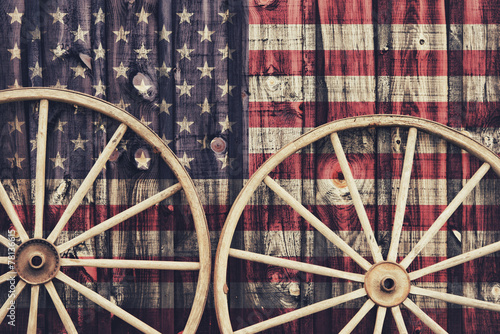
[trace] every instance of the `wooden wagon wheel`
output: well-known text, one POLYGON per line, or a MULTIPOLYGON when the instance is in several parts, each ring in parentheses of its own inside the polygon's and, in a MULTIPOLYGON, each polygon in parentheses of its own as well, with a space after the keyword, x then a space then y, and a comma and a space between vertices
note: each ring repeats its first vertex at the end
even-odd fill
POLYGON ((290 143, 268 159, 253 175, 240 193, 232 207, 225 223, 219 243, 215 263, 214 282, 216 310, 220 328, 223 333, 233 333, 228 306, 227 295, 231 288, 226 282, 229 257, 330 277, 363 283, 364 287, 352 292, 306 306, 240 329, 235 333, 257 333, 362 297, 368 296, 367 300, 354 317, 346 324, 341 333, 350 333, 373 307, 378 306, 374 333, 381 333, 387 309, 390 308, 400 333, 408 333, 399 305, 404 305, 435 333, 447 333, 443 328, 416 305, 408 296, 413 295, 425 296, 450 303, 500 312, 500 304, 425 289, 412 285, 412 281, 429 274, 444 270, 493 253, 500 250, 500 241, 408 273, 407 268, 436 234, 490 169, 500 176, 500 159, 496 154, 466 135, 438 123, 413 117, 392 115, 371 115, 335 121, 314 129, 290 143), (322 266, 231 248, 232 239, 244 208, 262 182, 301 216, 328 240, 356 262, 364 270, 364 274, 353 273, 322 266), (268 175, 272 170, 292 154, 325 136, 329 136, 352 198, 353 203, 375 263, 370 263, 268 175), (408 194, 418 130, 437 136, 467 151, 481 161, 482 165, 425 233, 417 244, 400 263, 396 262, 408 194), (409 128, 405 154, 394 218, 391 241, 387 259, 384 259, 377 242, 339 138, 338 132, 371 127, 386 127, 409 128))
POLYGON ((9 303, 17 298, 26 285, 31 285, 31 299, 28 324, 28 333, 37 333, 37 313, 40 285, 45 286, 68 333, 76 333, 75 327, 53 284, 54 279, 65 283, 87 298, 144 333, 158 333, 158 331, 92 290, 77 282, 60 271, 60 267, 71 266, 78 266, 102 268, 120 268, 199 271, 196 292, 184 333, 195 333, 200 321, 205 306, 210 278, 210 243, 206 220, 203 209, 191 179, 174 154, 154 132, 130 114, 108 102, 82 93, 65 90, 41 88, 26 88, 0 91, 0 104, 9 102, 39 100, 39 122, 36 140, 37 154, 36 159, 35 202, 35 226, 32 238, 26 231, 3 185, 0 182, 0 201, 18 234, 22 243, 18 246, 13 240, 0 235, 0 243, 11 250, 15 249, 15 261, 8 257, 0 257, 0 263, 12 265, 14 270, 0 276, 0 282, 5 282, 18 275, 20 279, 11 298, 6 301, 0 309, 0 322, 4 320, 9 310, 9 303), (43 235, 43 216, 45 193, 46 148, 49 101, 61 102, 88 108, 115 119, 121 123, 111 139, 80 186, 53 230, 47 237, 43 235), (119 224, 170 197, 183 189, 193 217, 199 249, 199 262, 89 259, 84 260, 61 258, 61 253, 119 224), (83 199, 119 143, 127 129, 131 129, 157 151, 178 179, 177 183, 99 224, 63 244, 54 243, 83 199))

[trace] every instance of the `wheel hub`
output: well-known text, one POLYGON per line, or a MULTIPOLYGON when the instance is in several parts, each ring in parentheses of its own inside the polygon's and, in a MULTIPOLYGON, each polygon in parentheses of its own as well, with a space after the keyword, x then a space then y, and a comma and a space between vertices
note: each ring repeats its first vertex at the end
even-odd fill
POLYGON ((396 263, 392 262, 380 262, 371 267, 365 276, 365 289, 370 299, 380 306, 389 307, 393 307, 402 303, 408 296, 410 289, 410 279, 408 274, 405 269, 396 263))
POLYGON ((54 245, 51 243, 43 239, 30 239, 19 246, 15 255, 15 269, 20 277, 22 279, 27 283, 36 285, 45 283, 53 279, 58 273, 60 266, 59 255, 54 245))

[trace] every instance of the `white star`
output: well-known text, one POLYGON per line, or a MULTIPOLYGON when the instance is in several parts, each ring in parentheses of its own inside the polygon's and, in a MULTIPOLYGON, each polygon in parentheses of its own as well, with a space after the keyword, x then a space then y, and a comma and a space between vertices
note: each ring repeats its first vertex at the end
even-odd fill
POLYGON ((189 96, 191 96, 191 94, 190 90, 195 86, 193 85, 188 85, 186 81, 185 79, 183 85, 176 85, 177 88, 180 89, 180 96, 187 94, 189 96))
POLYGON ((207 61, 205 61, 205 63, 203 67, 197 67, 197 69, 201 71, 201 74, 200 79, 206 76, 212 78, 211 72, 216 68, 214 67, 209 67, 207 61))
POLYGON ((10 60, 17 59, 15 58, 21 59, 21 49, 19 49, 17 44, 16 42, 13 49, 6 49, 11 53, 11 57, 10 60))
POLYGON ((64 122, 60 120, 58 120, 58 123, 54 131, 54 132, 59 131, 61 131, 63 134, 64 132, 63 126, 67 124, 69 122, 64 122))
POLYGON ((33 79, 37 76, 40 76, 38 77, 42 78, 42 74, 43 68, 39 66, 38 60, 35 65, 35 67, 31 67, 29 68, 32 72, 31 79, 33 79))
POLYGON ((228 22, 232 24, 234 24, 232 20, 232 16, 233 17, 237 14, 235 13, 230 13, 229 9, 225 11, 227 12, 222 13, 218 13, 223 19, 222 23, 221 24, 228 22))
POLYGON ((209 31, 208 27, 206 24, 205 27, 203 31, 197 31, 201 36, 201 42, 205 41, 203 40, 209 40, 207 41, 212 42, 211 37, 211 35, 215 33, 215 31, 209 31))
POLYGON ((85 35, 86 35, 90 32, 88 31, 82 30, 80 25, 78 25, 78 29, 75 31, 71 31, 71 32, 75 37, 74 42, 80 40, 84 42, 85 42, 85 35))
POLYGON ((168 73, 170 72, 172 68, 166 66, 165 62, 164 61, 161 67, 155 67, 156 70, 159 71, 159 75, 160 77, 164 76, 168 78, 170 78, 168 73))
POLYGON ((149 125, 153 122, 149 122, 144 119, 144 116, 141 116, 140 122, 147 126, 151 126, 149 125))
POLYGON ((141 150, 141 155, 138 159, 138 157, 135 157, 135 159, 137 163, 137 168, 140 169, 148 169, 149 167, 149 163, 151 159, 146 157, 145 154, 144 150, 141 150))
POLYGON ((58 78, 56 85, 50 87, 60 89, 66 89, 67 87, 67 85, 63 85, 61 84, 59 79, 58 78))
POLYGON ((185 151, 182 158, 179 158, 179 160, 184 167, 191 169, 190 162, 195 159, 193 158, 188 158, 188 157, 185 151))
POLYGON ((191 13, 187 12, 187 10, 185 6, 183 7, 183 11, 182 13, 178 13, 176 14, 180 17, 180 21, 179 24, 184 23, 182 22, 187 22, 187 23, 191 24, 190 19, 190 17, 194 15, 194 13, 191 13))
POLYGON ((150 85, 146 85, 144 81, 144 79, 142 79, 140 85, 134 85, 134 87, 138 90, 140 94, 145 95, 147 95, 148 91, 152 86, 150 85))
POLYGON ((19 157, 17 152, 16 151, 13 158, 7 158, 11 164, 11 168, 14 168, 14 166, 20 169, 22 169, 21 162, 26 159, 25 158, 21 158, 19 157))
POLYGON ((32 35, 32 41, 41 39, 41 33, 38 26, 37 28, 36 26, 35 30, 31 31, 30 30, 30 34, 32 35))
POLYGON ((24 14, 25 13, 19 13, 17 7, 15 7, 15 9, 13 13, 6 13, 11 17, 11 21, 10 24, 14 24, 12 23, 17 22, 21 24, 22 24, 22 20, 21 19, 24 14))
POLYGON ((86 69, 79 64, 75 67, 69 67, 75 72, 74 74, 74 78, 78 78, 76 77, 80 76, 83 78, 86 78, 85 73, 86 69))
POLYGON ((102 46, 102 43, 100 43, 98 48, 96 49, 94 49, 95 55, 95 57, 96 55, 95 60, 101 59, 99 58, 105 59, 106 49, 105 50, 102 46))
POLYGON ((102 9, 103 8, 99 8, 98 12, 97 13, 93 13, 93 16, 95 16, 95 24, 99 23, 100 22, 105 23, 105 14, 102 9))
POLYGON ((124 98, 121 98, 119 103, 115 105, 118 107, 125 110, 131 105, 129 104, 124 102, 123 99, 124 98))
POLYGON ((163 25, 162 30, 157 32, 159 36, 159 42, 163 40, 167 40, 165 41, 170 42, 169 35, 172 34, 172 31, 170 31, 166 30, 165 25, 163 25))
POLYGON ((58 7, 55 13, 50 13, 50 14, 53 18, 53 24, 57 22, 64 24, 64 17, 68 14, 66 13, 61 12, 59 7, 58 7))
POLYGON ((25 124, 25 122, 19 122, 18 118, 19 117, 15 116, 15 120, 13 122, 9 122, 7 123, 11 126, 9 134, 15 131, 22 133, 22 131, 21 126, 25 124))
POLYGON ((148 17, 153 13, 149 13, 145 12, 144 8, 143 6, 140 13, 136 13, 136 15, 138 18, 138 25, 141 22, 146 22, 144 23, 148 24, 148 17))
POLYGON ((93 85, 93 87, 96 91, 95 94, 95 96, 101 95, 105 96, 106 94, 106 86, 104 85, 103 84, 101 80, 100 79, 98 85, 93 85))
POLYGON ((65 158, 61 158, 60 153, 61 152, 57 152, 57 154, 55 158, 50 158, 50 159, 54 164, 54 169, 58 167, 62 168, 64 171, 64 164, 63 164, 65 160, 68 160, 65 158))
POLYGON ((233 168, 232 163, 237 159, 233 158, 229 158, 228 153, 226 153, 224 157, 220 157, 216 159, 222 162, 221 170, 229 166, 232 170, 233 168))
POLYGON ((196 141, 202 145, 202 149, 207 149, 209 147, 208 142, 208 137, 206 134, 203 139, 204 140, 198 140, 196 141))
POLYGON ((115 43, 121 40, 126 41, 124 42, 128 43, 127 36, 129 33, 130 35, 130 31, 125 31, 123 27, 124 26, 120 26, 120 29, 117 31, 113 31, 113 32, 117 37, 115 43))
POLYGON ((226 132, 224 131, 228 130, 233 133, 232 126, 237 123, 235 122, 230 122, 228 117, 226 114, 226 117, 224 121, 219 123, 222 127, 221 133, 226 132))
POLYGON ((152 49, 146 49, 144 45, 144 43, 142 43, 140 49, 134 49, 134 50, 137 54, 137 60, 142 59, 148 59, 148 53, 152 51, 152 49))
POLYGON ((54 49, 50 49, 50 50, 54 55, 52 59, 53 61, 57 58, 61 58, 65 54, 67 53, 67 50, 63 48, 61 44, 58 44, 56 48, 54 49))
POLYGON ((19 84, 17 79, 15 79, 15 81, 13 85, 9 85, 8 88, 20 88, 21 86, 19 84))
POLYGON ((165 99, 163 99, 159 107, 160 107, 160 113, 165 113, 169 115, 170 115, 170 113, 169 108, 173 105, 169 103, 166 103, 165 99))
POLYGON ((194 51, 194 49, 188 49, 186 43, 184 43, 184 45, 181 49, 177 49, 177 53, 178 51, 181 55, 181 60, 185 58, 191 60, 190 55, 190 53, 194 51))
POLYGON ((117 78, 119 78, 121 76, 126 77, 124 78, 128 79, 128 75, 126 73, 129 69, 129 68, 124 66, 122 61, 118 67, 113 67, 113 69, 117 72, 116 77, 117 78))
POLYGON ((227 82, 223 85, 218 85, 222 90, 222 92, 221 97, 222 97, 228 94, 231 96, 232 96, 232 90, 236 87, 228 84, 228 80, 225 81, 227 82))
POLYGON ((161 138, 164 143, 168 146, 172 141, 173 140, 168 140, 165 135, 164 133, 162 137, 163 138, 161 138))
POLYGON ((187 121, 187 117, 185 115, 182 122, 176 122, 180 127, 179 133, 181 133, 183 131, 188 131, 186 132, 191 133, 190 126, 195 123, 187 121))
POLYGON ((232 55, 236 50, 234 49, 230 49, 227 43, 226 46, 224 49, 219 49, 219 52, 222 53, 222 59, 228 58, 232 60, 233 60, 232 55))
POLYGON ((75 146, 74 147, 74 151, 76 151, 78 149, 83 149, 81 150, 85 151, 85 143, 89 141, 90 140, 82 140, 81 135, 79 132, 78 138, 75 140, 71 140, 75 146))
POLYGON ((202 109, 200 114, 207 113, 211 114, 211 107, 215 104, 210 104, 207 97, 205 99, 203 104, 198 104, 202 109))

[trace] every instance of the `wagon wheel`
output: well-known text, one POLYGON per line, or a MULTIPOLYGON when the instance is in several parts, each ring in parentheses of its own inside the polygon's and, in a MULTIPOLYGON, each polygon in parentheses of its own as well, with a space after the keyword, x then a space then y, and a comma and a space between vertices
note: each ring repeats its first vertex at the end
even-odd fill
POLYGON ((229 311, 227 295, 232 290, 226 283, 229 257, 341 279, 365 284, 363 288, 288 312, 240 329, 235 333, 257 333, 362 297, 368 298, 354 317, 346 324, 341 333, 350 333, 372 308, 377 307, 374 333, 381 333, 387 311, 389 307, 400 333, 407 333, 400 306, 403 305, 432 330, 437 333, 447 332, 410 299, 408 295, 421 295, 454 304, 500 312, 500 304, 421 288, 413 285, 413 281, 426 275, 438 272, 496 252, 500 250, 500 240, 493 243, 408 273, 407 268, 436 234, 490 169, 500 176, 500 159, 496 154, 464 134, 438 123, 413 117, 392 115, 371 115, 335 121, 314 129, 290 143, 268 159, 253 175, 240 193, 232 207, 223 228, 216 255, 214 277, 214 289, 217 317, 221 331, 225 334, 233 332, 229 311), (357 263, 363 269, 364 274, 353 273, 322 266, 231 248, 233 235, 245 207, 262 182, 291 207, 330 242, 357 263), (365 259, 274 180, 268 174, 288 157, 307 146, 327 136, 332 144, 350 193, 354 207, 366 238, 374 264, 365 259), (384 258, 377 242, 339 138, 338 132, 372 127, 386 127, 409 128, 399 190, 397 197, 390 245, 387 258, 384 258), (405 257, 401 262, 397 262, 399 244, 402 230, 417 137, 419 131, 441 138, 473 155, 481 161, 482 165, 449 204, 408 254, 398 254, 405 257))
POLYGON ((0 309, 0 323, 4 320, 9 310, 9 303, 16 298, 27 285, 31 285, 31 294, 28 324, 28 333, 37 333, 37 314, 40 286, 45 286, 68 333, 76 333, 76 329, 68 313, 53 284, 54 279, 64 283, 71 287, 87 298, 144 333, 159 333, 155 329, 137 318, 107 299, 64 274, 59 268, 68 266, 107 268, 176 270, 199 271, 196 292, 184 333, 195 333, 203 312, 207 296, 210 277, 210 245, 205 215, 191 179, 174 154, 154 132, 130 114, 108 102, 82 93, 64 90, 41 88, 26 88, 0 91, 0 104, 10 102, 40 100, 38 132, 36 138, 37 153, 36 158, 35 203, 35 226, 32 238, 26 231, 3 185, 0 182, 0 201, 20 238, 21 244, 16 244, 13 237, 0 236, 0 243, 9 249, 9 256, 0 258, 0 263, 9 265, 12 270, 0 276, 0 282, 5 282, 18 275, 20 279, 15 288, 15 292, 7 300, 0 309), (45 176, 47 129, 49 101, 61 102, 88 108, 115 119, 121 123, 82 183, 54 228, 47 237, 43 235, 43 216, 45 193, 45 176), (133 260, 81 259, 60 258, 61 253, 121 223, 145 210, 158 204, 183 189, 193 217, 199 249, 199 262, 133 260), (63 244, 54 243, 108 161, 127 129, 132 130, 155 149, 173 172, 177 179, 177 183, 97 225, 63 244))

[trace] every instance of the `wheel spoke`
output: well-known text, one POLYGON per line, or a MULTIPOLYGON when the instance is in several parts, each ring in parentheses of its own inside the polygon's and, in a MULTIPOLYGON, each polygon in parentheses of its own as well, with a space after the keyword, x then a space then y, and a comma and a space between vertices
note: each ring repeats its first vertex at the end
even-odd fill
POLYGON ((346 157, 337 133, 331 133, 331 140, 339 163, 350 192, 353 202, 355 208, 365 235, 373 257, 376 263, 384 260, 376 240, 364 206, 362 201, 351 171, 346 157))
POLYGON ((438 232, 441 228, 465 199, 481 180, 491 167, 488 163, 483 163, 483 164, 456 196, 431 226, 425 233, 414 248, 410 252, 403 260, 400 264, 402 267, 406 269, 421 251, 438 232))
POLYGON ((435 333, 442 334, 447 334, 447 332, 437 323, 418 307, 412 300, 408 298, 402 303, 413 313, 425 324, 435 333))
POLYGON ((368 299, 358 312, 356 314, 349 322, 339 333, 340 334, 347 334, 351 333, 358 324, 375 305, 375 303, 370 299, 368 299))
POLYGON ((17 273, 14 271, 10 271, 0 276, 0 284, 1 284, 14 278, 17 277, 17 273))
POLYGON ((315 216, 275 181, 271 177, 267 176, 264 180, 265 184, 297 212, 317 230, 331 242, 356 262, 365 270, 369 270, 372 265, 346 243, 335 233, 315 216))
POLYGON ((11 304, 11 302, 15 301, 23 290, 25 288, 26 284, 23 280, 20 280, 17 284, 12 294, 11 295, 9 291, 9 296, 3 305, 0 309, 0 324, 1 324, 7 315, 9 311, 9 308, 11 304))
POLYGON ((376 321, 374 330, 374 334, 381 334, 382 332, 383 327, 387 311, 387 308, 385 307, 379 306, 377 312, 376 321))
POLYGON ((400 306, 395 306, 397 307, 392 307, 391 310, 394 319, 398 330, 400 334, 408 334, 401 311, 400 306))
POLYGON ((76 237, 56 247, 60 253, 85 241, 107 230, 149 208, 170 197, 182 189, 182 187, 178 182, 172 186, 153 196, 139 203, 120 213, 97 225, 76 237))
POLYGON ((37 154, 36 170, 35 191, 35 219, 34 238, 43 238, 43 215, 44 209, 45 187, 46 156, 47 134, 48 112, 49 103, 47 99, 40 100, 39 115, 39 120, 38 131, 36 136, 37 154))
POLYGON ((476 308, 500 312, 500 304, 478 300, 476 299, 465 297, 455 295, 421 288, 412 285, 410 292, 412 294, 430 297, 436 299, 455 304, 476 308))
POLYGON ((73 322, 68 313, 55 288, 54 284, 50 281, 44 284, 53 302, 65 328, 68 333, 76 334, 78 333, 73 322))
POLYGON ((450 268, 473 260, 479 258, 486 256, 495 252, 500 251, 500 241, 491 244, 462 254, 421 269, 409 273, 410 280, 414 280, 429 274, 433 273, 450 268))
POLYGON ((248 334, 257 333, 295 320, 327 309, 347 302, 364 296, 366 295, 366 290, 364 288, 336 297, 313 304, 281 315, 264 321, 242 329, 233 333, 237 334, 248 334))
POLYGON ((12 203, 2 183, 0 181, 0 202, 5 210, 14 227, 19 235, 22 242, 28 240, 29 238, 26 232, 12 203))
POLYGON ((123 123, 117 129, 86 177, 73 197, 53 230, 47 239, 48 241, 53 243, 57 238, 89 190, 92 186, 95 180, 104 167, 106 163, 127 130, 127 126, 123 123))
POLYGON ((8 257, 0 257, 0 264, 5 264, 6 266, 9 262, 9 261, 8 257))
POLYGON ((38 308, 39 294, 40 286, 38 285, 33 285, 31 288, 31 293, 30 308, 28 322, 28 326, 27 333, 30 334, 36 334, 37 332, 37 320, 38 308))
POLYGON ((60 271, 55 277, 68 285, 90 300, 113 314, 128 323, 135 328, 146 333, 161 333, 156 330, 143 322, 137 318, 116 305, 102 296, 72 279, 60 271))
POLYGON ((410 128, 408 135, 407 143, 399 189, 396 202, 396 208, 392 233, 390 246, 387 258, 388 261, 396 261, 399 247, 400 237, 403 225, 404 217, 407 201, 410 181, 413 164, 414 155, 417 136, 417 128, 410 128))
POLYGON ((132 260, 112 259, 74 259, 62 258, 60 261, 61 266, 81 266, 86 267, 109 268, 147 269, 168 270, 181 270, 192 271, 200 269, 200 263, 196 262, 165 261, 132 260))
POLYGON ((10 241, 5 237, 1 235, 0 236, 0 244, 4 245, 5 247, 10 248, 10 241))
POLYGON ((364 275, 353 273, 343 271, 316 265, 270 256, 231 248, 229 251, 229 255, 236 258, 282 267, 297 270, 304 272, 331 277, 339 278, 359 282, 364 282, 364 275))

